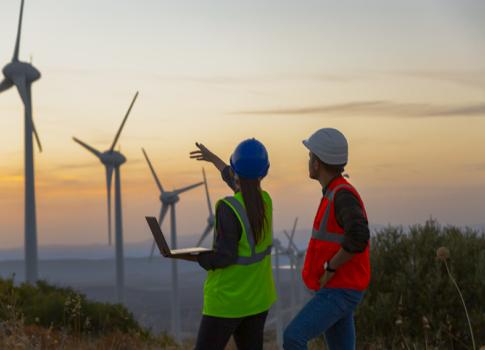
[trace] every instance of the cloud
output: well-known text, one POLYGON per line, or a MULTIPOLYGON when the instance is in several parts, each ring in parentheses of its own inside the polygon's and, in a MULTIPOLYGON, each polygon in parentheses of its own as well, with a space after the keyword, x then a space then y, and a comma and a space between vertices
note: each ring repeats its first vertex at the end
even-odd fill
POLYGON ((221 76, 199 77, 180 76, 179 80, 188 80, 196 82, 211 84, 223 84, 227 85, 246 84, 260 84, 273 83, 316 80, 316 81, 347 82, 364 78, 364 74, 342 74, 320 73, 313 74, 299 74, 269 75, 254 75, 232 76, 221 76))
POLYGON ((480 162, 478 163, 468 164, 466 167, 468 170, 480 172, 485 172, 485 162, 480 162))
POLYGON ((353 101, 339 104, 319 105, 299 107, 281 108, 243 111, 235 112, 230 114, 247 115, 271 115, 275 116, 280 115, 291 115, 295 116, 302 115, 308 115, 315 116, 332 114, 337 115, 348 115, 356 117, 360 116, 391 117, 408 117, 412 118, 433 117, 461 117, 465 116, 472 117, 485 117, 485 102, 473 104, 454 106, 444 106, 416 103, 401 103, 389 101, 377 101, 353 101))
POLYGON ((390 74, 395 74, 415 78, 442 81, 464 86, 476 88, 480 90, 485 90, 485 70, 470 70, 468 71, 451 70, 447 71, 397 71, 390 74))
POLYGON ((244 84, 247 85, 288 82, 303 81, 342 83, 348 83, 358 81, 371 81, 377 78, 388 78, 403 77, 444 82, 474 88, 481 90, 485 90, 485 70, 418 70, 394 71, 364 70, 341 73, 325 72, 320 72, 300 74, 265 75, 219 76, 158 75, 157 78, 168 80, 190 81, 205 84, 209 84, 231 86, 244 84))
POLYGON ((485 116, 485 102, 480 104, 476 104, 445 108, 445 109, 435 111, 430 115, 441 116, 485 116))

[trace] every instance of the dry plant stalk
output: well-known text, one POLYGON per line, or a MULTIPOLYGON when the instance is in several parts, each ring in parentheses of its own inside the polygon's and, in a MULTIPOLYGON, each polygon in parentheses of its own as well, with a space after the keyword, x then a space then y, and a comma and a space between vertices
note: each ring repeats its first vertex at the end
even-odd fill
POLYGON ((444 263, 445 266, 449 277, 452 282, 454 285, 459 295, 464 308, 467 319, 471 337, 472 341, 473 350, 476 350, 476 346, 471 322, 465 302, 461 291, 456 281, 452 275, 448 265, 447 261, 450 255, 448 248, 444 247, 440 247, 437 251, 437 258, 444 263))

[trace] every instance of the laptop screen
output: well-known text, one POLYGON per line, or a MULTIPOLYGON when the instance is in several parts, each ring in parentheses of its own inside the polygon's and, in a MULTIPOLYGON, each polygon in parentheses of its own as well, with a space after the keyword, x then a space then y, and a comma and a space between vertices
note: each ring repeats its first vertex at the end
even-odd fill
POLYGON ((171 254, 170 249, 164 237, 160 227, 156 218, 154 217, 146 217, 146 220, 149 226, 153 236, 156 242, 161 254, 165 256, 169 256, 171 254))

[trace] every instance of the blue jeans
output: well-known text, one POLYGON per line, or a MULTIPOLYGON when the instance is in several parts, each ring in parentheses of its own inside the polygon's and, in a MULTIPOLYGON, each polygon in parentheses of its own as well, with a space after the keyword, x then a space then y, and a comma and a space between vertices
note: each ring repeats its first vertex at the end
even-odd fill
POLYGON ((283 348, 286 350, 294 350, 307 349, 307 345, 308 341, 324 333, 328 346, 330 350, 355 350, 355 331, 353 313, 363 296, 363 292, 349 289, 321 288, 314 296, 303 308, 287 327, 284 333, 284 343, 283 348))

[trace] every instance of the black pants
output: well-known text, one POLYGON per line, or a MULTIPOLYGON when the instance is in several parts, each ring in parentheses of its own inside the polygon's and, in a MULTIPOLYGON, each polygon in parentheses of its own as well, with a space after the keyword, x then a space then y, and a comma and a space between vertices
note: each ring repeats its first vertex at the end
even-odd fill
POLYGON ((196 343, 195 350, 223 350, 228 342, 232 334, 239 350, 263 350, 263 343, 264 325, 269 311, 264 312, 256 315, 239 318, 224 318, 208 316, 203 316, 201 322, 196 343))

